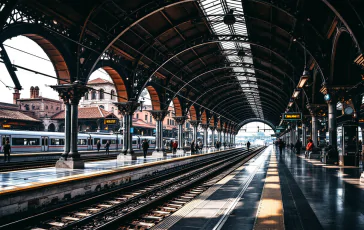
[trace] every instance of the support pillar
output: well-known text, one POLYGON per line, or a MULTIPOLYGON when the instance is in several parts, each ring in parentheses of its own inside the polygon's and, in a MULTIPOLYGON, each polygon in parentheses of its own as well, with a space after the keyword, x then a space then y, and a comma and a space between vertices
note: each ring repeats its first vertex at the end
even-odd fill
POLYGON ((113 103, 117 106, 119 110, 123 115, 122 123, 123 131, 123 141, 121 153, 118 155, 117 160, 120 161, 125 161, 136 160, 137 158, 135 154, 134 153, 132 145, 132 135, 131 131, 132 125, 132 120, 133 114, 138 107, 139 103, 135 101, 128 101, 126 102, 121 102, 113 103))
POLYGON ((201 121, 195 120, 190 120, 190 123, 193 128, 193 142, 194 140, 196 145, 197 142, 197 134, 198 126, 200 122, 201 121))
POLYGON ((177 153, 180 154, 184 154, 185 152, 183 146, 183 126, 186 120, 186 118, 185 116, 182 116, 178 117, 173 117, 176 122, 178 125, 178 146, 177 153))
POLYGON ((211 141, 211 147, 214 148, 215 148, 215 131, 216 127, 214 126, 210 126, 211 134, 211 138, 212 136, 211 141))
POLYGON ((314 115, 312 115, 312 125, 311 138, 316 148, 318 145, 317 146, 318 142, 317 144, 318 135, 317 137, 318 133, 317 135, 318 128, 318 124, 317 117, 314 115))
POLYGON ((60 158, 56 163, 56 168, 80 169, 84 169, 84 163, 81 158, 78 152, 78 105, 80 100, 88 90, 88 87, 84 85, 77 81, 70 84, 55 85, 50 87, 58 92, 60 98, 64 101, 65 105, 65 146, 64 151, 60 158))
POLYGON ((336 101, 330 101, 328 104, 328 122, 329 140, 329 144, 335 149, 337 149, 337 132, 336 113, 336 101))
POLYGON ((201 124, 201 127, 203 128, 204 134, 203 143, 203 147, 206 151, 208 148, 208 132, 209 124, 201 124))
POLYGON ((168 113, 170 111, 164 110, 152 110, 148 112, 150 112, 155 120, 156 120, 156 147, 152 154, 153 157, 162 158, 166 156, 166 152, 164 148, 163 141, 163 121, 165 117, 168 113))
POLYGON ((307 138, 306 129, 306 125, 303 121, 302 123, 302 148, 305 148, 307 144, 307 138))

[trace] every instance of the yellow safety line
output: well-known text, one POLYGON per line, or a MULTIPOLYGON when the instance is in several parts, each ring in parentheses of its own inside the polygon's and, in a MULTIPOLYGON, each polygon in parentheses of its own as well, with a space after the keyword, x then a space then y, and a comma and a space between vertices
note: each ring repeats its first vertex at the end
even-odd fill
POLYGON ((254 226, 254 230, 281 230, 285 229, 284 224, 284 215, 282 199, 279 176, 278 171, 278 166, 276 156, 272 154, 270 161, 266 178, 260 202, 256 219, 254 226))

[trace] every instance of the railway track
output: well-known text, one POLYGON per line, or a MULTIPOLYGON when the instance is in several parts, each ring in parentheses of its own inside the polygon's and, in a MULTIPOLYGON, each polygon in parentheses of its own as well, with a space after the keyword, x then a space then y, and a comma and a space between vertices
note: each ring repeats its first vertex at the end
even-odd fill
POLYGON ((199 182, 212 176, 252 155, 259 153, 263 149, 261 148, 249 152, 239 149, 230 150, 218 156, 203 160, 179 167, 167 172, 127 184, 120 188, 107 192, 45 212, 41 213, 1 226, 0 229, 32 229, 36 230, 49 229, 115 229, 121 226, 128 226, 124 229, 143 229, 152 227, 155 223, 161 221, 166 216, 177 210, 183 205, 213 184, 213 181, 203 183, 202 185, 194 186, 199 182), (161 208, 152 211, 142 215, 141 221, 122 223, 126 219, 132 219, 139 215, 143 211, 148 210, 154 205, 159 205, 181 191, 184 193, 161 208), (188 189, 195 186, 192 190, 188 189))
MULTIPOLYGON (((9 162, 5 164, 0 164, 0 172, 4 172, 18 170, 32 169, 46 167, 53 167, 56 163, 58 159, 53 159, 39 160, 31 161, 13 162, 9 162)), ((110 160, 115 159, 117 158, 117 154, 104 155, 106 154, 104 153, 100 153, 100 155, 92 156, 93 155, 83 156, 82 159, 86 162, 98 161, 105 160, 110 160)), ((170 152, 166 151, 168 152, 166 153, 172 153, 170 152)))

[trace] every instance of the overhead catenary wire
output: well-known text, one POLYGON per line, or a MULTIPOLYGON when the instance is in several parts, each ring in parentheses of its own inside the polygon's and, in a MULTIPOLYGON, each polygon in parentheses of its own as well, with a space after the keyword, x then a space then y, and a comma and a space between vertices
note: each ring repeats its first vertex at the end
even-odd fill
MULTIPOLYGON (((47 74, 31 69, 21 66, 13 64, 14 67, 35 73, 43 76, 48 77, 59 80, 61 80, 57 77, 47 74)), ((219 116, 224 118, 229 121, 235 123, 240 123, 232 120, 198 103, 189 99, 185 97, 180 94, 177 94, 181 97, 185 98, 185 99, 194 103, 210 111, 215 114, 219 115, 219 116)), ((3 44, 7 47, 32 56, 45 61, 50 62, 52 61, 50 60, 39 56, 14 47, 9 45, 8 45, 3 44)), ((103 93, 105 94, 114 96, 121 99, 128 100, 128 99, 118 95, 113 95, 104 91, 103 93)), ((110 77, 108 74, 98 69, 99 70, 95 70, 98 71, 109 77, 110 77)), ((161 87, 170 91, 174 93, 176 93, 169 89, 161 85, 160 84, 161 87)), ((162 105, 170 106, 170 104, 162 103, 164 102, 158 102, 162 105)), ((149 100, 153 103, 155 101, 151 98, 144 98, 149 100)), ((177 107, 171 106, 176 110, 183 111, 177 107)), ((62 79, 62 81, 69 83, 73 83, 72 82, 62 79)), ((90 90, 94 90, 98 92, 100 92, 100 90, 96 90, 91 88, 90 86, 90 90)), ((239 119, 234 116, 234 118, 238 120, 239 119)), ((0 62, 4 63, 4 62, 0 60, 0 62)), ((95 50, 92 51, 96 52, 95 50)))

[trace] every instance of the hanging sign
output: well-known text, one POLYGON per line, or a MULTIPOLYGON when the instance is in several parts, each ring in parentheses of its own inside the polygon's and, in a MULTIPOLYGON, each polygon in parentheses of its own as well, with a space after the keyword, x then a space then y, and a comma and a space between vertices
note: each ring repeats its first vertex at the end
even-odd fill
POLYGON ((276 129, 279 130, 284 130, 285 128, 285 126, 276 126, 276 129))
POLYGON ((117 124, 118 119, 105 119, 104 122, 105 125, 110 125, 117 124))
POLYGON ((134 132, 134 127, 131 127, 130 129, 130 133, 133 134, 134 132))
POLYGON ((294 121, 301 120, 302 118, 302 113, 284 113, 283 116, 283 120, 287 120, 294 121))

